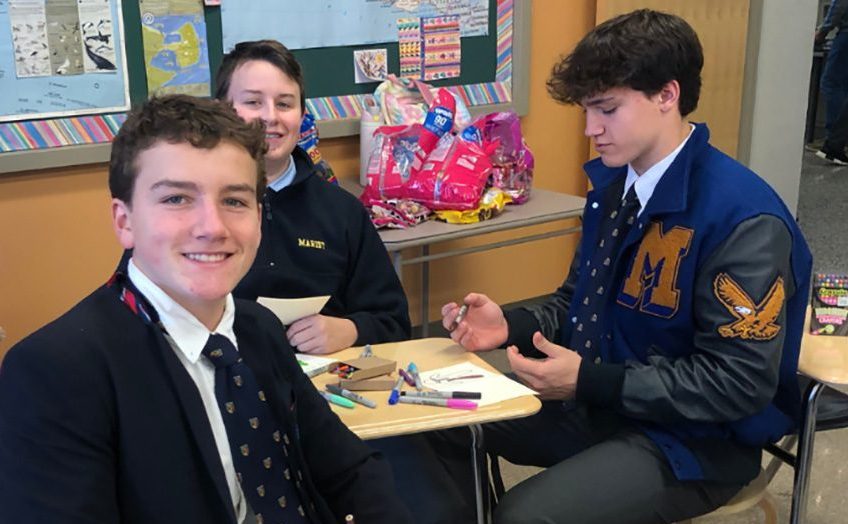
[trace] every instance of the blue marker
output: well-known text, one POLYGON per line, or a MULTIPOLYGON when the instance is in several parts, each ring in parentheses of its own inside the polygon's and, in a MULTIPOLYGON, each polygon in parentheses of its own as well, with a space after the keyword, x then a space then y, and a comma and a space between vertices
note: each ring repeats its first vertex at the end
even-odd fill
POLYGON ((423 388, 420 377, 417 367, 414 362, 410 362, 408 366, 407 371, 412 375, 415 385, 416 390, 421 391, 423 388))
POLYGON ((388 402, 391 405, 398 403, 399 398, 401 389, 404 382, 403 376, 399 376, 397 381, 394 387, 391 391, 388 402))

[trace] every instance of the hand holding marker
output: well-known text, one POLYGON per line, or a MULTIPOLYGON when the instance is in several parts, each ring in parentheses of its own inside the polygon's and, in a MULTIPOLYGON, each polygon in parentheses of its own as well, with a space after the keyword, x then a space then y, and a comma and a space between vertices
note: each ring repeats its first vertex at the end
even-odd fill
POLYGON ((468 310, 468 305, 463 304, 460 308, 458 313, 450 327, 449 331, 452 331, 456 329, 464 318, 468 310))

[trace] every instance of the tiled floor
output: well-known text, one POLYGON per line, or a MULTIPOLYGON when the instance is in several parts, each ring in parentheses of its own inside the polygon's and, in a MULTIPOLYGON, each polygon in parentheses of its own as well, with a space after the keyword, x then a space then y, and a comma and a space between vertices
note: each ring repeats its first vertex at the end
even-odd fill
MULTIPOLYGON (((848 272, 848 182, 848 167, 836 167, 818 158, 811 152, 805 150, 798 213, 799 221, 815 257, 814 267, 817 272, 848 272)), ((806 524, 831 524, 848 523, 848 503, 845 496, 848 487, 848 429, 817 433, 808 505, 806 524)), ((778 513, 781 523, 788 522, 792 488, 792 469, 783 465, 768 488, 778 506, 778 513)), ((755 508, 731 517, 697 519, 698 524, 750 524, 763 522, 763 518, 759 510, 755 508)), ((505 464, 502 468, 505 482, 509 487, 532 474, 536 469, 505 464)))

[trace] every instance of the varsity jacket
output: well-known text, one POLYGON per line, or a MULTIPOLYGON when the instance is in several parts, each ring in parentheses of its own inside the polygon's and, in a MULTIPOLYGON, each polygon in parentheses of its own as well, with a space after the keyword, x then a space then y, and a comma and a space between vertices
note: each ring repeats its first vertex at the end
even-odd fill
MULTIPOLYGON (((234 509, 208 417, 197 388, 155 320, 144 320, 122 302, 116 286, 103 286, 61 317, 10 348, 0 370, 0 522, 101 523, 147 524, 185 522, 236 524, 234 509)), ((236 299, 234 330, 242 357, 254 372, 288 447, 287 461, 302 484, 301 495, 309 522, 327 524, 342 523, 346 514, 353 514, 358 521, 389 524, 413 522, 394 492, 390 467, 344 426, 301 370, 274 314, 254 302, 236 299)))
MULTIPOLYGON (((603 314, 600 347, 578 350, 583 358, 578 377, 576 399, 597 409, 613 409, 647 434, 660 448, 678 478, 744 482, 758 475, 762 445, 795 430, 801 405, 796 374, 813 258, 799 229, 778 195, 760 177, 710 145, 708 127, 699 123, 682 150, 661 178, 652 196, 626 237, 615 261, 603 314)), ((517 344, 526 354, 534 354, 531 337, 536 330, 567 348, 577 321, 571 310, 600 284, 592 281, 590 254, 599 241, 599 225, 621 200, 626 168, 607 168, 597 158, 583 167, 594 186, 587 196, 582 240, 566 281, 544 306, 506 312, 510 332, 508 344, 517 344)))
POLYGON ((280 191, 267 190, 263 202, 262 240, 253 266, 234 291, 234 296, 254 300, 259 296, 293 298, 326 295, 331 297, 321 313, 329 316, 347 318, 355 323, 358 335, 355 345, 407 340, 411 333, 407 302, 403 289, 386 250, 361 203, 350 193, 317 177, 314 165, 305 152, 298 147, 292 152, 297 174, 292 183, 280 191))
POLYGON ((826 34, 835 28, 841 30, 848 22, 848 0, 833 0, 825 17, 819 31, 826 34))

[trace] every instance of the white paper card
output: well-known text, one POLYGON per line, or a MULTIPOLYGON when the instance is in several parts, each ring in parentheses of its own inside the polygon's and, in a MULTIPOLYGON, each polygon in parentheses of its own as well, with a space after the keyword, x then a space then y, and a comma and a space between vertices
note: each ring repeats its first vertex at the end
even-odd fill
POLYGON ((471 363, 463 363, 447 367, 432 370, 420 373, 423 385, 438 391, 459 391, 478 392, 482 394, 482 399, 477 401, 479 406, 494 404, 502 401, 528 395, 537 395, 535 391, 501 374, 488 371, 471 363))
POLYGON ((311 377, 317 374, 323 373, 327 371, 331 365, 337 362, 336 359, 311 355, 302 353, 297 353, 296 358, 302 369, 306 375, 311 377))
POLYGON ((259 297, 257 302, 271 310, 281 321, 284 325, 288 326, 295 321, 308 316, 319 313, 329 299, 329 295, 321 296, 292 299, 287 299, 263 297, 259 297))

